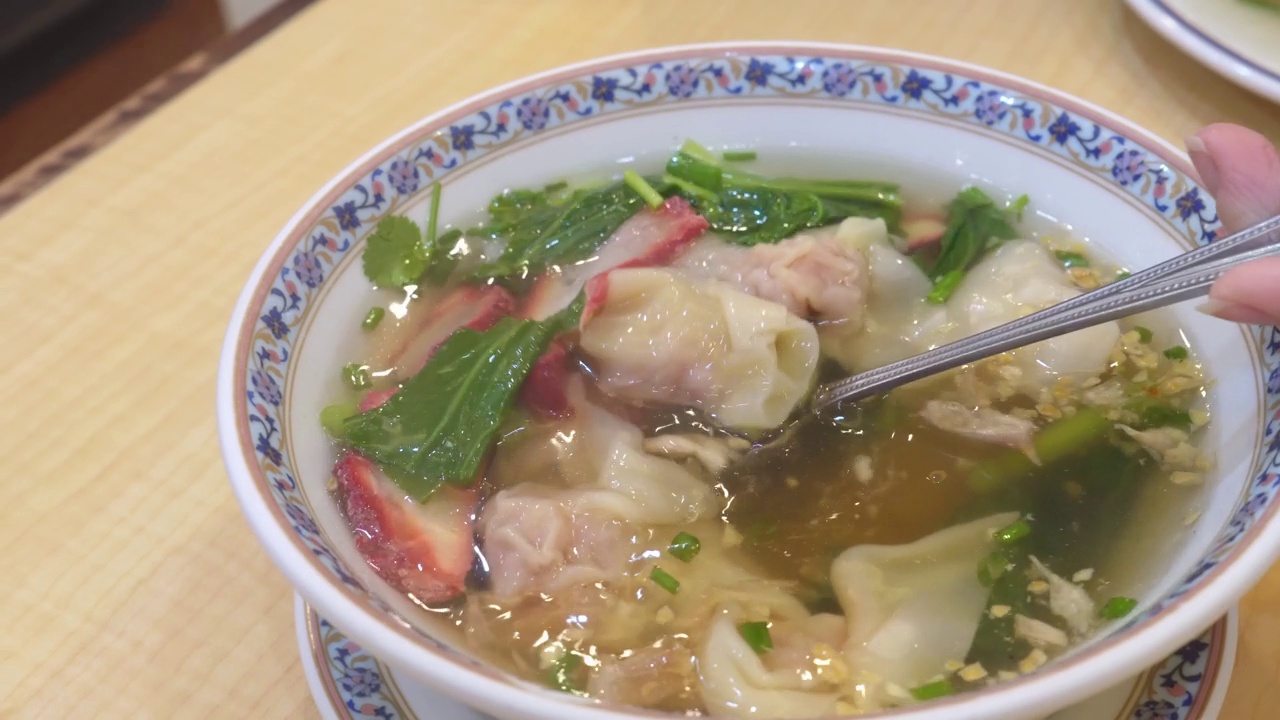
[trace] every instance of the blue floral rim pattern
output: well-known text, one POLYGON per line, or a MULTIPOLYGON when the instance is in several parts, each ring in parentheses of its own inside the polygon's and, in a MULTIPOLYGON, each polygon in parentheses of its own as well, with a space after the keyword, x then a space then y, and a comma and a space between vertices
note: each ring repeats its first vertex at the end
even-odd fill
MULTIPOLYGON (((250 314, 257 319, 241 341, 243 413, 238 419, 243 446, 254 448, 251 465, 263 488, 308 554, 357 598, 392 616, 394 612, 355 577, 326 543, 304 497, 295 473, 282 450, 284 380, 314 297, 345 255, 356 250, 380 218, 416 201, 425 189, 461 166, 546 131, 590 118, 648 108, 738 98, 786 100, 816 98, 847 103, 865 109, 883 107, 961 122, 1051 152, 1130 195, 1159 215, 1176 234, 1200 245, 1212 241, 1221 228, 1214 203, 1191 178, 1147 147, 1090 119, 1085 111, 1070 109, 987 80, 924 66, 834 53, 819 57, 759 54, 714 54, 616 66, 507 95, 426 135, 407 139, 375 160, 292 235, 292 245, 281 250, 250 314)), ((1167 596, 1125 624, 1128 628, 1170 606, 1195 588, 1227 559, 1273 505, 1280 477, 1280 331, 1271 330, 1265 344, 1267 408, 1264 457, 1245 497, 1200 564, 1167 596)), ((477 669, 482 667, 426 637, 430 645, 477 669)))

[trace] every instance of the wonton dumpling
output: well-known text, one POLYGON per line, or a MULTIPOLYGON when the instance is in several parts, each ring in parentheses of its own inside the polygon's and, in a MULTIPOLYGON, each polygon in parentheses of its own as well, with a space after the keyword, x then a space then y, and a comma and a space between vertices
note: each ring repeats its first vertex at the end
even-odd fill
POLYGON ((783 306, 748 295, 717 281, 695 281, 665 269, 625 269, 609 273, 604 303, 583 327, 580 344, 606 392, 632 400, 666 402, 698 407, 728 426, 741 429, 764 429, 779 426, 808 392, 815 374, 819 352, 816 330, 807 322, 789 313, 783 306))
POLYGON ((827 228, 807 230, 775 243, 761 243, 748 248, 732 244, 714 236, 705 236, 676 261, 675 266, 694 275, 723 281, 755 297, 782 304, 790 312, 802 318, 837 323, 849 330, 860 328, 866 303, 867 263, 863 246, 877 235, 888 237, 883 220, 860 219, 869 226, 842 224, 838 230, 827 228))
POLYGON ((894 546, 858 545, 840 554, 832 564, 832 585, 849 622, 849 635, 844 654, 853 672, 866 671, 903 688, 915 687, 942 673, 945 662, 965 658, 985 607, 988 592, 977 579, 976 569, 980 560, 995 548, 992 533, 1017 519, 1018 512, 998 514, 936 532, 912 543, 894 546))
POLYGON ((711 488, 681 463, 643 451, 643 433, 635 425, 586 400, 582 379, 574 377, 567 391, 576 414, 569 428, 559 427, 547 442, 555 449, 560 472, 566 483, 579 490, 572 497, 575 512, 592 512, 636 523, 655 524, 676 524, 693 522, 715 509, 711 488))
POLYGON ((838 327, 821 332, 822 348, 851 372, 859 372, 872 369, 923 351, 933 345, 948 321, 945 307, 928 304, 925 300, 932 283, 913 261, 893 248, 886 235, 881 237, 861 232, 855 239, 862 244, 868 261, 868 303, 861 332, 849 333, 838 327))
POLYGON ((810 718, 834 715, 839 693, 820 689, 814 679, 787 669, 771 670, 766 667, 761 657, 742 637, 731 613, 722 611, 714 620, 698 658, 701 697, 710 714, 741 718, 810 718))
MULTIPOLYGON (((869 300, 864 331, 850 334, 822 333, 823 348, 851 372, 866 371, 994 327, 1080 295, 1051 253, 1037 242, 1017 239, 1004 244, 973 267, 945 305, 932 305, 925 300, 932 283, 917 265, 886 242, 871 242, 866 249, 869 271, 869 300)), ((1060 375, 1090 375, 1103 372, 1121 332, 1114 321, 1040 342, 1011 353, 1032 391, 1046 386, 1060 375)))
MULTIPOLYGON (((1081 291, 1073 285, 1049 250, 1035 241, 1019 240, 1006 243, 971 269, 947 303, 950 316, 956 325, 955 339, 986 330, 1080 295, 1081 291)), ((1119 324, 1110 322, 1043 341, 1014 352, 1015 359, 1029 380, 1049 381, 1060 375, 1090 375, 1099 373, 1107 366, 1110 354, 1120 336, 1119 324)))

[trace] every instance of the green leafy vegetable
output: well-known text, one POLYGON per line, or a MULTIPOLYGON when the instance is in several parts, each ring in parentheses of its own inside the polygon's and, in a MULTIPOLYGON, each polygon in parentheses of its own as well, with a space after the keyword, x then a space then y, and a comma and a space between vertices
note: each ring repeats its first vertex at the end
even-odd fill
POLYGON ((738 630, 740 635, 757 654, 761 654, 773 648, 768 622, 748 622, 739 625, 738 630))
POLYGON ((624 172, 624 182, 642 198, 649 207, 654 208, 658 208, 663 204, 664 200, 663 196, 647 181, 633 170, 628 170, 624 172))
POLYGON ((476 269, 471 276, 483 279, 527 276, 538 272, 551 265, 572 263, 588 258, 629 218, 645 206, 645 199, 626 182, 617 182, 598 189, 583 188, 571 192, 522 190, 508 192, 493 199, 489 208, 490 223, 472 230, 468 234, 507 239, 507 245, 499 258, 476 269))
MULTIPOLYGON (((1040 430, 1033 439, 1033 446, 1041 464, 1046 466, 1087 448, 1104 438, 1114 424, 1093 408, 1081 408, 1075 415, 1056 421, 1040 430)), ((979 464, 970 472, 969 481, 972 488, 980 492, 991 492, 1006 483, 1032 473, 1039 467, 1023 452, 1011 451, 993 459, 979 464)))
POLYGON ((1187 348, 1179 345, 1175 345, 1165 350, 1163 354, 1167 358, 1171 360, 1177 361, 1186 360, 1189 356, 1189 352, 1187 348))
POLYGON ((670 543, 668 550, 669 554, 686 563, 690 562, 700 552, 700 542, 697 537, 689 533, 681 531, 677 534, 670 543))
POLYGON ((1024 519, 1019 519, 1007 526, 995 532, 994 538, 997 542, 1003 545, 1011 545, 1031 534, 1031 525, 1024 519))
POLYGON ((650 574, 650 579, 662 588, 672 594, 677 594, 680 587, 679 581, 673 576, 661 568, 655 566, 650 574))
POLYGON ((586 665, 582 656, 575 652, 570 651, 565 653, 550 667, 549 683, 552 687, 561 691, 579 696, 586 697, 585 689, 586 685, 585 676, 586 665))
POLYGON ((381 307, 375 306, 370 309, 362 321, 362 327, 366 330, 371 330, 376 328, 380 324, 385 314, 385 310, 381 307))
POLYGON ((1145 344, 1151 342, 1153 338, 1153 332, 1148 328, 1141 326, 1136 326, 1132 329, 1137 332, 1139 337, 1140 342, 1145 344))
POLYGON ((351 387, 358 390, 370 387, 372 383, 372 378, 370 374, 368 366, 357 363, 349 363, 342 368, 343 377, 346 383, 351 387))
POLYGON ((910 690, 911 695, 918 701, 926 701, 948 696, 956 692, 950 681, 944 678, 917 687, 910 690))
POLYGON ((386 216, 381 219, 374 231, 369 237, 362 257, 363 267, 366 277, 378 287, 397 288, 415 283, 426 268, 427 258, 422 243, 422 235, 417 225, 409 218, 398 216, 386 216))
POLYGON ((450 335, 425 366, 384 404, 345 421, 347 443, 377 463, 407 494, 419 500, 428 496, 443 483, 465 485, 472 482, 520 388, 535 361, 557 334, 577 325, 585 300, 581 295, 570 307, 543 322, 507 317, 483 332, 463 328, 450 335))
POLYGON ((932 304, 941 304, 945 303, 964 279, 965 270, 955 270, 935 278, 931 289, 927 296, 927 301, 932 304))
POLYGON ((1162 427, 1173 427, 1184 430, 1189 430, 1193 423, 1189 412, 1185 410, 1145 397, 1137 397, 1125 407, 1138 415, 1138 420, 1135 424, 1136 429, 1146 429, 1162 427))
POLYGON ((935 286, 928 297, 930 303, 940 304, 946 301, 959 283, 959 279, 986 253, 1004 242, 1018 237, 1013 224, 1025 201, 1019 200, 1008 210, 999 208, 987 194, 975 187, 970 187, 961 191, 948 206, 946 231, 941 239, 938 259, 928 273, 935 286))
POLYGON ((356 403, 339 403, 324 407, 320 414, 320 421, 327 434, 336 439, 342 439, 345 435, 345 422, 347 418, 355 415, 359 412, 356 403))
POLYGON ((804 229, 828 225, 852 216, 881 217, 892 227, 900 220, 902 200, 897 186, 889 183, 843 180, 806 180, 790 178, 769 178, 739 170, 726 168, 709 150, 688 140, 668 162, 665 177, 673 191, 685 197, 708 221, 713 229, 737 244, 748 245, 775 242, 804 229))
POLYGON ((747 162, 755 160, 758 154, 754 151, 726 151, 722 153, 722 158, 728 162, 747 162))
POLYGON ((1118 281, 1126 279, 1132 276, 1132 273, 1128 271, 1120 271, 1115 277, 1114 281, 1118 281))
POLYGON ((1099 612, 1100 617, 1111 620, 1118 619, 1126 616, 1132 612, 1137 606, 1137 600, 1129 597, 1118 596, 1110 598, 1100 609, 1099 612))
POLYGON ((1080 267, 1090 267, 1090 261, 1082 254, 1077 252, 1067 251, 1059 251, 1055 253, 1056 258, 1067 268, 1080 267))

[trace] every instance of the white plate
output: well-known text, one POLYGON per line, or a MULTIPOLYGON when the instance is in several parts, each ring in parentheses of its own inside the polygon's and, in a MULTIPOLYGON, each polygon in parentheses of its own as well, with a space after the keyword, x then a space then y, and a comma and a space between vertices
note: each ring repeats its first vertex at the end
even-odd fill
POLYGON ((1127 0, 1130 7, 1156 31, 1200 62, 1233 82, 1280 104, 1280 12, 1253 5, 1241 0, 1127 0))
MULTIPOLYGON (((299 650, 313 698, 324 720, 353 720, 359 718, 377 718, 381 720, 492 720, 487 716, 464 706, 396 671, 367 653, 307 605, 299 596, 295 596, 295 621, 299 650)), ((1227 690, 1234 663, 1237 638, 1237 612, 1234 608, 1227 616, 1154 667, 1115 688, 1060 711, 1048 720, 1216 720, 1227 690)))

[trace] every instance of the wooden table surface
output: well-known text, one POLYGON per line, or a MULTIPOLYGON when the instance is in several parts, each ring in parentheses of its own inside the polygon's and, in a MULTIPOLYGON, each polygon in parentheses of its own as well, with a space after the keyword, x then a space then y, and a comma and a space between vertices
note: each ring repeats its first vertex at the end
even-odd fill
MULTIPOLYGON (((4 381, 0 534, 0 717, 315 717, 294 641, 292 592, 253 539, 231 495, 218 451, 213 406, 218 350, 233 302, 258 255, 290 215, 325 181, 369 147, 408 123, 458 99, 526 74, 603 54, 674 43, 734 39, 801 39, 875 44, 949 56, 1022 75, 1099 103, 1176 142, 1209 121, 1244 122, 1280 141, 1280 110, 1232 86, 1169 47, 1115 0, 732 0, 377 0, 321 0, 1 218, 0 375, 4 381)), ((1243 601, 1240 649, 1224 720, 1272 720, 1277 715, 1265 698, 1280 678, 1280 576, 1277 569, 1243 601)))

